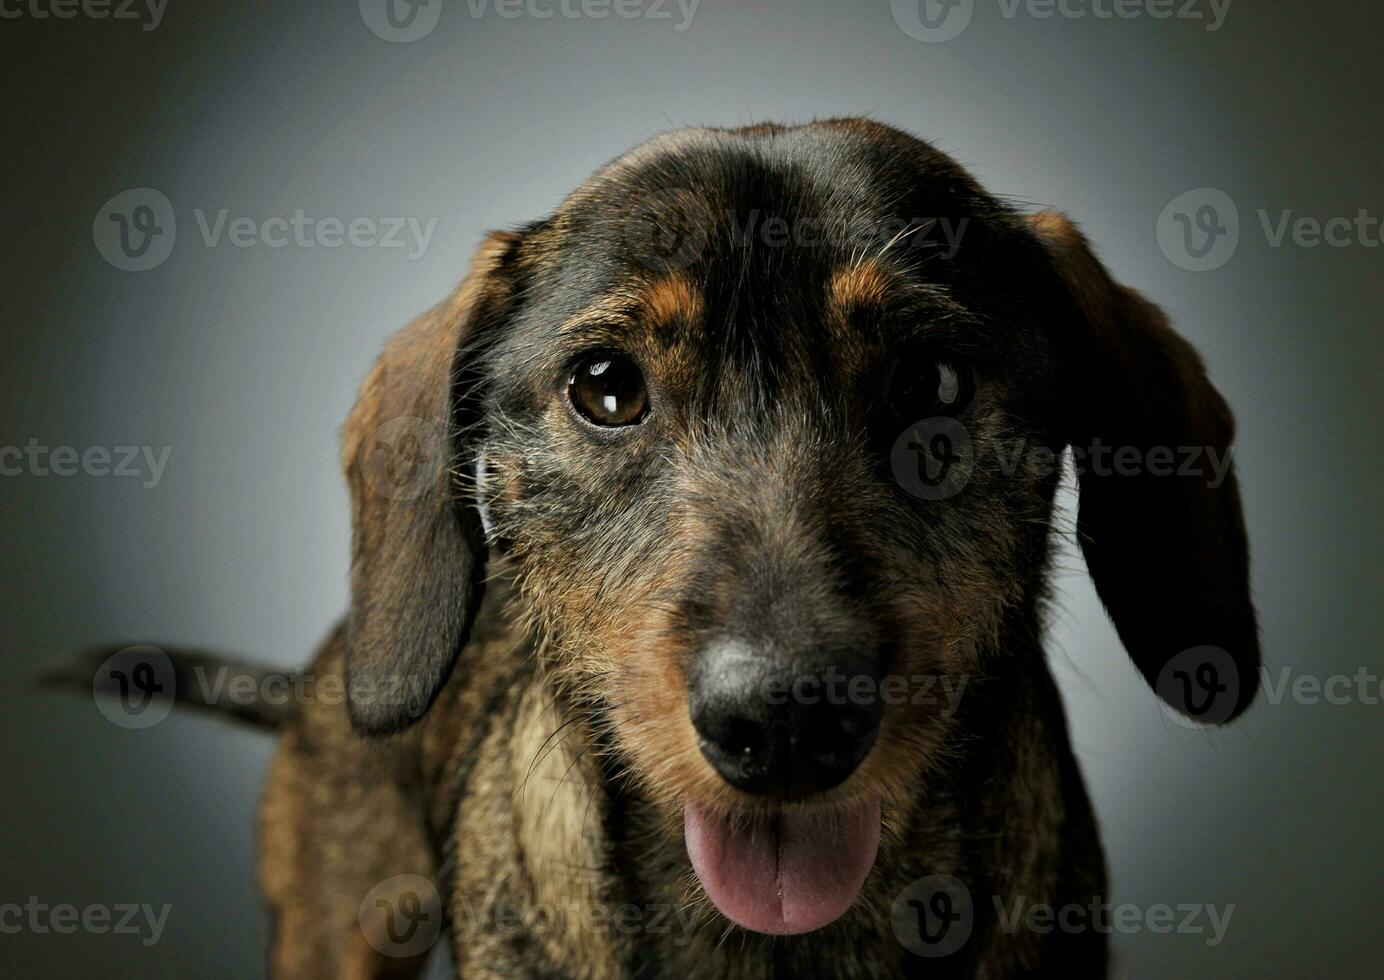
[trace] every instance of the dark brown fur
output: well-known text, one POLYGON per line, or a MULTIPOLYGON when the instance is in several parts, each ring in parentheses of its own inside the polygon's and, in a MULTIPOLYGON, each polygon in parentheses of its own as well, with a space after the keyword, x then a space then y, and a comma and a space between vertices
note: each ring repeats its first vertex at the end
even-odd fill
MULTIPOLYGON (((349 678, 351 704, 311 702, 286 723, 263 803, 261 879, 276 922, 272 969, 280 977, 397 975, 421 964, 380 954, 361 900, 386 878, 411 873, 437 882, 458 970, 467 977, 1072 976, 1104 976, 1104 936, 1000 929, 992 900, 1084 904, 1107 897, 1100 843, 1041 642, 1056 474, 1037 467, 1006 474, 995 461, 1006 439, 1054 449, 1098 438, 1113 445, 1229 447, 1230 416, 1193 353, 1148 302, 1112 282, 1079 233, 1060 215, 1018 216, 930 146, 874 122, 842 119, 804 127, 672 132, 607 165, 545 221, 489 238, 459 291, 394 339, 367 380, 344 433, 355 524, 352 613, 315 659, 311 672, 349 678), (690 799, 749 820, 778 806, 732 789, 702 758, 687 710, 687 672, 705 638, 728 623, 873 645, 891 674, 966 681, 957 712, 932 701, 889 707, 874 749, 851 778, 805 807, 875 795, 884 802, 880 856, 853 910, 818 933, 778 939, 747 933, 720 917, 691 873, 682 837, 681 804, 690 799), (887 474, 890 430, 873 443, 881 378, 902 343, 942 343, 976 365, 980 382, 966 420, 977 462, 964 493, 930 504, 909 498, 887 474), (658 416, 619 437, 594 436, 572 420, 559 388, 563 365, 580 350, 616 345, 644 367, 658 416), (914 955, 894 935, 890 907, 913 880, 941 873, 962 879, 973 897, 974 930, 961 950, 935 960, 914 955), (900 218, 899 235, 783 244, 734 240, 754 208, 792 222, 900 218), (416 419, 403 492, 389 493, 399 444, 377 445, 381 425, 416 419), (950 258, 913 223, 924 217, 968 222, 960 249, 950 258), (692 242, 691 256, 638 255, 642 223, 692 242)), ((1174 654, 1203 643, 1225 647, 1245 680, 1233 713, 1249 704, 1258 652, 1237 489, 1174 477, 1082 475, 1079 533, 1099 589, 1137 665, 1153 684, 1174 654)))

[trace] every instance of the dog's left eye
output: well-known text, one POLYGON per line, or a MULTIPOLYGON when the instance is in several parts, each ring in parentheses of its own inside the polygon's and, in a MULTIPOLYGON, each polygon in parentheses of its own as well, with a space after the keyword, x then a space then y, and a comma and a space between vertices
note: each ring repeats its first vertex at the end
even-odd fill
POLYGON ((974 379, 968 364, 957 358, 921 350, 907 353, 895 364, 888 386, 888 400, 892 409, 900 419, 911 421, 938 416, 955 416, 966 408, 974 391, 974 379))
POLYGON ((648 396, 644 378, 639 368, 629 357, 615 352, 604 351, 588 355, 576 364, 568 380, 568 397, 579 414, 594 424, 605 427, 627 426, 641 421, 647 412, 648 396))

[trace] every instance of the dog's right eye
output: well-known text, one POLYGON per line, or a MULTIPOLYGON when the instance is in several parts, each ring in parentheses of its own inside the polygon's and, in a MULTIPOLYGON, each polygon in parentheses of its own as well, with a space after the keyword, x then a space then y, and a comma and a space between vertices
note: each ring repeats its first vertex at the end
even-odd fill
POLYGON ((887 386, 887 399, 898 419, 909 421, 937 416, 955 416, 966 408, 974 392, 974 379, 968 364, 960 359, 925 349, 907 351, 895 365, 887 386))
POLYGON ((615 352, 603 351, 585 357, 575 365, 568 382, 568 396, 574 408, 583 418, 596 425, 604 427, 628 426, 642 421, 648 410, 648 395, 642 372, 629 357, 615 352))

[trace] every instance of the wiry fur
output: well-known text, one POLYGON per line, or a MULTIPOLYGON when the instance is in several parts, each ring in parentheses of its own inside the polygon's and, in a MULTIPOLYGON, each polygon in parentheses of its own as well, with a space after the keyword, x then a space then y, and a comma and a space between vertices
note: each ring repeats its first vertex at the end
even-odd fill
MULTIPOLYGON (((1002 448, 1016 440, 1052 448, 1096 434, 1144 445, 1228 444, 1229 415, 1193 354, 1147 302, 1115 285, 1065 218, 1015 214, 929 145, 872 121, 836 120, 803 127, 681 131, 660 137, 606 166, 547 219, 489 240, 459 293, 396 339, 366 383, 345 435, 356 520, 352 617, 319 654, 313 671, 371 678, 402 671, 416 696, 410 704, 307 705, 286 727, 263 804, 261 877, 278 925, 271 960, 276 976, 366 976, 411 969, 364 942, 358 903, 382 879, 408 872, 436 879, 446 904, 453 957, 464 977, 663 977, 1104 975, 1103 936, 1000 930, 991 899, 1085 904, 1106 894, 1101 848, 1041 644, 1056 473, 1001 467, 1002 448), (882 800, 880 855, 854 908, 824 930, 786 939, 750 934, 719 916, 691 872, 682 836, 681 807, 691 799, 749 828, 782 805, 732 789, 702 757, 687 709, 687 672, 709 638, 730 632, 878 649, 886 674, 942 676, 966 687, 954 714, 936 701, 888 707, 874 749, 845 784, 795 805, 830 821, 837 801, 882 800), (976 466, 962 494, 929 504, 905 495, 887 471, 893 430, 876 414, 886 372, 901 348, 914 341, 940 345, 975 364, 979 384, 966 418, 976 466), (583 350, 615 346, 642 365, 654 408, 645 424, 597 434, 574 418, 561 390, 565 367, 583 350), (923 960, 894 937, 890 905, 912 880, 940 873, 962 878, 975 898, 973 936, 952 956, 923 960), (363 449, 377 427, 402 414, 443 431, 443 465, 419 497, 383 499, 363 476, 363 449), (631 252, 631 221, 701 236, 691 258, 659 265, 631 252), (754 210, 825 229, 812 244, 736 240, 754 210), (922 218, 968 222, 955 256, 926 240, 922 218), (584 914, 633 908, 626 926, 592 927, 584 914), (859 219, 898 229, 876 239, 848 233, 859 219), (513 929, 498 917, 541 913, 545 924, 513 929)), ((1151 680, 1179 648, 1219 642, 1248 670, 1258 659, 1236 490, 1083 477, 1082 535, 1101 591, 1140 667, 1151 680)))

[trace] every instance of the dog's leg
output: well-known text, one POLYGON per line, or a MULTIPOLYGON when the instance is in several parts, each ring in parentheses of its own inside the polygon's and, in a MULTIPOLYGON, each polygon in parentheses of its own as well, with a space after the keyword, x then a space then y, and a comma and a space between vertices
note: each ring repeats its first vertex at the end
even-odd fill
POLYGON ((363 739, 351 731, 344 703, 330 692, 340 690, 342 638, 340 632, 327 643, 310 670, 316 685, 284 732, 271 766, 260 814, 260 880, 274 920, 268 975, 277 978, 369 978, 418 976, 442 926, 434 864, 417 793, 408 788, 407 774, 416 771, 416 745, 410 736, 381 742, 363 739))
POLYGON ((967 718, 970 730, 984 732, 983 749, 973 760, 978 772, 991 765, 990 775, 974 784, 986 788, 987 798, 973 798, 965 807, 976 822, 974 856, 981 886, 972 896, 977 924, 970 944, 977 977, 1061 976, 1077 980, 1100 980, 1107 975, 1107 937, 1092 920, 1083 915, 1034 928, 1026 917, 1033 909, 1084 910, 1108 901, 1105 866, 1092 809, 1071 745, 1063 707, 1051 673, 1035 650, 1025 659, 1036 665, 1032 671, 1016 671, 996 682, 1003 692, 972 703, 975 713, 967 718), (989 705, 1005 705, 998 713, 989 705))
POLYGON ((462 786, 452 846, 456 859, 449 902, 458 966, 465 977, 559 976, 583 980, 604 980, 624 975, 617 950, 622 933, 630 928, 619 916, 631 898, 614 891, 602 834, 609 801, 589 734, 578 720, 563 713, 540 678, 521 676, 505 686, 504 710, 494 713, 462 786))

